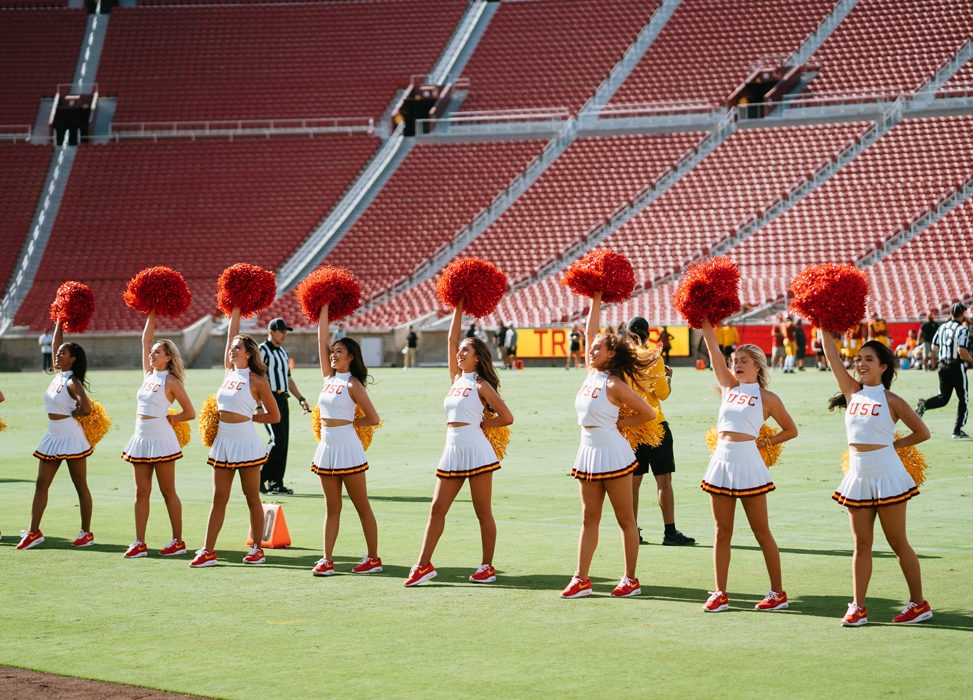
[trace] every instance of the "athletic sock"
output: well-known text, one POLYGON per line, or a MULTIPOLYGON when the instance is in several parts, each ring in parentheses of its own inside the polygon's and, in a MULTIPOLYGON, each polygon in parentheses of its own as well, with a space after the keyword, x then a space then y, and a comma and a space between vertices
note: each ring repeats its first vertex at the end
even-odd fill
POLYGON ((673 534, 677 531, 674 523, 669 523, 664 525, 665 529, 665 533, 664 534, 668 535, 673 534))

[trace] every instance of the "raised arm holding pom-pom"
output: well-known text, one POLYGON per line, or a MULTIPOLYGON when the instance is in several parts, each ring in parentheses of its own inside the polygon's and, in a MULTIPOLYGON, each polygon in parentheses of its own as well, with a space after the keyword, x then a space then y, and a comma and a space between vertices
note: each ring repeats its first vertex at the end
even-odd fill
POLYGON ((220 422, 216 437, 210 449, 207 461, 213 468, 213 502, 208 521, 204 548, 198 550, 190 566, 196 568, 217 565, 215 545, 222 526, 235 472, 239 472, 241 487, 247 501, 254 544, 242 562, 249 564, 260 564, 266 560, 259 541, 263 530, 263 509, 260 496, 260 468, 267 460, 266 447, 254 429, 253 422, 276 423, 281 418, 266 376, 266 367, 262 360, 257 343, 250 335, 239 334, 241 308, 236 306, 230 310, 224 358, 225 376, 217 395, 220 422), (259 403, 263 405, 263 412, 257 413, 259 403))
POLYGON ((513 415, 498 394, 500 384, 489 347, 480 339, 473 336, 460 340, 465 299, 461 296, 455 304, 447 341, 448 368, 452 384, 444 402, 447 425, 446 444, 436 473, 437 481, 418 562, 412 568, 404 586, 415 586, 438 575, 431 561, 432 555, 445 528, 445 517, 465 480, 469 480, 471 496, 480 527, 482 555, 481 564, 469 578, 473 583, 489 583, 496 580, 496 572, 492 564, 496 541, 496 526, 492 513, 492 472, 500 468, 496 452, 484 433, 483 428, 507 426, 513 422, 513 415), (487 420, 482 419, 485 406, 491 408, 498 416, 487 420))
POLYGON ((908 500, 919 493, 917 485, 905 468, 896 450, 929 439, 929 430, 907 402, 889 390, 897 369, 897 358, 885 344, 873 339, 865 343, 854 360, 858 380, 845 369, 832 335, 823 333, 823 347, 839 387, 839 393, 829 401, 829 409, 844 408, 846 429, 849 446, 848 471, 831 498, 847 508, 854 541, 853 570, 853 598, 842 621, 845 626, 858 626, 868 623, 865 600, 872 571, 872 548, 875 518, 879 519, 884 533, 898 560, 908 587, 910 599, 902 613, 891 620, 898 623, 920 622, 932 617, 931 607, 923 597, 920 563, 906 536, 906 509, 908 500), (910 430, 910 434, 895 440, 895 424, 900 418, 910 430))
POLYGON ((365 389, 368 373, 359 343, 347 336, 330 343, 329 326, 329 303, 320 307, 317 330, 319 362, 324 382, 318 401, 321 425, 321 440, 312 459, 312 471, 319 476, 326 503, 323 543, 323 556, 312 569, 314 576, 328 576, 334 573, 333 550, 338 535, 342 505, 342 489, 346 490, 360 518, 367 550, 365 557, 351 570, 355 573, 376 573, 382 571, 382 562, 377 553, 378 543, 377 523, 367 497, 366 472, 368 465, 363 446, 354 427, 379 425, 379 416, 365 389), (356 417, 356 408, 361 408, 363 415, 356 417))
POLYGON ((750 525, 762 551, 770 581, 770 588, 763 600, 755 606, 757 610, 770 611, 789 607, 782 584, 779 551, 769 527, 766 494, 775 489, 768 469, 760 454, 757 443, 761 427, 768 418, 773 418, 782 429, 773 436, 761 439, 774 446, 797 436, 796 425, 778 396, 766 389, 769 379, 766 356, 759 347, 749 344, 739 345, 732 355, 732 367, 728 367, 712 324, 704 317, 700 325, 716 379, 721 388, 721 401, 717 426, 718 442, 700 486, 710 495, 715 527, 714 552, 714 569, 716 588, 702 608, 704 612, 720 612, 728 609, 727 583, 736 500, 741 500, 750 525))

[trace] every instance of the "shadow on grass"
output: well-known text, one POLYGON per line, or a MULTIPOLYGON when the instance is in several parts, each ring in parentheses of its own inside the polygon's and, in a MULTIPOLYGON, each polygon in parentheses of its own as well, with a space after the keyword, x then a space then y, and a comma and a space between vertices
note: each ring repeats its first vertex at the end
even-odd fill
MULTIPOLYGON (((779 550, 782 553, 808 555, 837 556, 851 558, 853 554, 853 549, 816 549, 785 547, 780 547, 779 550)), ((895 559, 894 552, 883 550, 876 550, 872 553, 873 558, 884 559, 895 559)), ((731 545, 731 549, 739 550, 760 551, 760 547, 756 545, 731 545)), ((917 556, 921 559, 941 559, 939 555, 921 554, 917 552, 917 556)))
MULTIPOLYGON (((933 604, 933 617, 929 620, 914 624, 899 624, 891 622, 892 618, 902 611, 903 605, 902 601, 886 598, 868 598, 866 604, 869 622, 863 628, 889 626, 909 628, 914 627, 946 629, 973 632, 973 615, 972 611, 937 610, 933 604)), ((850 593, 842 596, 802 596, 791 601, 793 611, 801 614, 835 618, 837 624, 844 613, 851 598, 850 593)))
POLYGON ((0 484, 11 483, 35 483, 37 479, 27 479, 5 478, 0 478, 0 484))

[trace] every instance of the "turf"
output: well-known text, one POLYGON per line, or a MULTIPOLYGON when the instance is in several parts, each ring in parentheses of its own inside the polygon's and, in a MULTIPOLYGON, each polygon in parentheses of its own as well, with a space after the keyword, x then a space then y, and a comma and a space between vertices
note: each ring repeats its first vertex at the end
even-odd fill
MULTIPOLYGON (((973 552, 969 539, 970 443, 949 440, 954 406, 926 414, 934 438, 922 446, 930 465, 929 480, 909 506, 909 537, 921 557, 926 595, 936 612, 933 620, 912 627, 887 624, 908 594, 894 557, 878 532, 867 627, 847 630, 837 624, 850 598, 851 539, 844 511, 830 500, 844 446, 843 422, 822 408, 834 385, 827 373, 775 374, 771 388, 781 394, 802 431, 772 470, 777 488, 769 497, 771 525, 779 544, 791 609, 774 614, 752 611, 769 586, 760 552, 739 510, 729 588, 731 611, 711 616, 699 611, 712 585, 712 524, 706 495, 697 487, 708 457, 702 435, 715 421, 717 401, 710 372, 676 369, 673 396, 663 405, 676 437, 676 525, 700 543, 694 548, 662 547, 662 525, 649 479, 643 490, 640 524, 651 544, 641 547, 638 571, 643 595, 618 601, 607 596, 622 572, 620 539, 609 508, 603 518, 602 539, 592 567, 595 596, 574 602, 556 596, 574 570, 580 510, 576 482, 567 475, 578 443, 572 400, 583 375, 552 368, 502 373, 503 393, 517 418, 508 455, 494 481, 494 508, 499 530, 496 584, 472 585, 466 578, 480 562, 478 529, 466 489, 454 505, 434 560, 440 577, 415 589, 401 586, 418 553, 444 432, 441 401, 448 382, 444 369, 376 370, 371 395, 385 422, 368 453, 371 500, 379 522, 384 573, 365 577, 347 573, 364 550, 358 519, 347 500, 336 552, 337 575, 322 580, 309 574, 320 554, 323 498, 308 465, 315 445, 308 425, 293 409, 288 481, 296 495, 266 498, 282 503, 294 546, 269 552, 266 566, 242 565, 248 513, 236 487, 218 546, 220 567, 190 571, 187 557, 164 559, 153 554, 171 536, 162 498, 154 494, 148 534, 151 557, 129 561, 120 556, 133 537, 131 468, 117 457, 132 428, 137 372, 91 372, 92 396, 106 405, 116 424, 88 462, 97 545, 77 552, 68 544, 79 528, 76 496, 64 466, 55 481, 42 527, 48 541, 32 550, 16 552, 17 531, 27 525, 37 461, 29 456, 45 429, 41 394, 48 380, 37 373, 0 375, 0 414, 10 426, 0 436, 0 568, 4 605, 0 606, 0 664, 197 694, 234 698, 312 696, 541 697, 705 697, 966 696, 973 621, 968 595, 973 552)), ((177 484, 184 506, 185 538, 193 549, 201 544, 210 500, 212 475, 194 427, 194 438, 178 465, 177 484)), ((907 371, 894 388, 909 400, 934 393, 935 375, 907 371)), ((186 383, 197 405, 220 384, 219 372, 195 370, 186 383)), ((316 370, 298 369, 295 379, 311 398, 319 381, 316 370)))

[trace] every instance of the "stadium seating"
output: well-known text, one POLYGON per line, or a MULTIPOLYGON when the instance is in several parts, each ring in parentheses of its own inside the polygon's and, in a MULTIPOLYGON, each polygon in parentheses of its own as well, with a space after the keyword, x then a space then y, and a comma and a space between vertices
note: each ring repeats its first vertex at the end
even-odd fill
POLYGON ((915 89, 922 80, 933 73, 942 61, 952 55, 970 35, 973 0, 860 0, 810 60, 821 65, 820 74, 808 86, 807 93, 843 93, 877 91, 898 92, 915 89))
POLYGON ((613 104, 699 100, 715 105, 721 104, 749 75, 760 58, 770 56, 786 56, 794 52, 833 7, 834 0, 719 0, 683 0, 657 38, 612 99, 613 104))
POLYGON ((183 273, 194 294, 192 309, 175 321, 161 324, 182 327, 206 313, 215 313, 215 282, 222 269, 237 262, 248 262, 273 269, 282 263, 326 214, 374 152, 378 139, 363 135, 307 138, 239 139, 234 141, 146 142, 82 146, 78 152, 52 235, 31 291, 16 316, 18 323, 29 324, 35 331, 43 327, 56 286, 70 277, 93 286, 98 299, 91 330, 137 330, 142 317, 125 307, 120 296, 129 278, 145 267, 165 264, 183 273))
POLYGON ((866 269, 870 286, 870 307, 889 319, 909 319, 920 317, 929 309, 940 310, 943 306, 969 297, 973 288, 973 267, 970 263, 970 251, 973 247, 973 199, 968 199, 932 226, 912 239, 903 247, 884 257, 876 264, 866 269))
POLYGON ((608 74, 659 5, 659 0, 599 0, 594 12, 590 0, 503 1, 463 71, 463 76, 471 80, 471 89, 462 106, 463 111, 539 107, 566 107, 575 112, 608 74))
POLYGON ((375 0, 371 2, 330 2, 224 6, 170 6, 119 8, 113 11, 97 78, 103 95, 119 97, 115 121, 126 122, 181 120, 289 119, 354 116, 379 117, 398 89, 408 87, 411 75, 429 72, 467 6, 462 0, 424 0, 418 12, 416 3, 399 0, 375 0))
MULTIPOLYGON (((474 143, 417 145, 400 165, 376 198, 326 259, 325 263, 347 267, 360 278, 365 296, 385 288, 401 277, 412 272, 417 265, 432 255, 439 246, 447 242, 502 190, 544 146, 543 141, 496 141, 474 143)), ((277 309, 296 313, 298 306, 293 294, 289 294, 263 315, 272 317, 277 309)))
POLYGON ((35 207, 38 202, 51 158, 52 147, 23 144, 0 143, 0 290, 5 289, 28 234, 35 207))
POLYGON ((60 9, 52 9, 48 4, 40 5, 41 9, 26 9, 8 8, 0 9, 0 125, 33 124, 42 98, 56 95, 58 84, 71 83, 85 28, 85 9, 65 9, 63 1, 60 9))
POLYGON ((877 247, 898 228, 908 224, 911 217, 934 202, 948 190, 960 184, 969 176, 973 159, 973 116, 904 120, 804 199, 777 219, 732 249, 730 256, 741 267, 743 303, 755 305, 783 294, 793 276, 806 265, 825 262, 853 262, 877 247))

